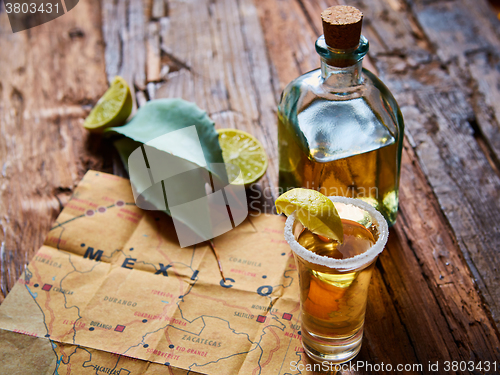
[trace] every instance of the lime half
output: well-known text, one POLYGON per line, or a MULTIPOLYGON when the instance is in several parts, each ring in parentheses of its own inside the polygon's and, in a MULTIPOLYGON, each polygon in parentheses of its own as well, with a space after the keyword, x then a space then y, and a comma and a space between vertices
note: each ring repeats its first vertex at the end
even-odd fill
POLYGON ((276 200, 275 205, 278 213, 285 213, 288 217, 296 210, 297 219, 307 228, 312 232, 318 235, 339 241, 341 244, 343 241, 343 229, 340 217, 332 201, 318 191, 309 189, 296 188, 288 191, 283 194, 276 200))
POLYGON ((248 185, 257 181, 263 176, 266 171, 268 164, 267 156, 261 143, 255 137, 248 133, 240 130, 232 129, 218 129, 219 141, 222 151, 222 155, 225 162, 229 180, 236 184, 242 181, 237 179, 240 170, 241 171, 244 185, 248 185))
POLYGON ((123 125, 132 111, 132 97, 129 87, 124 79, 117 75, 109 88, 96 104, 84 122, 84 127, 91 132, 102 132, 105 128, 119 126, 123 125))

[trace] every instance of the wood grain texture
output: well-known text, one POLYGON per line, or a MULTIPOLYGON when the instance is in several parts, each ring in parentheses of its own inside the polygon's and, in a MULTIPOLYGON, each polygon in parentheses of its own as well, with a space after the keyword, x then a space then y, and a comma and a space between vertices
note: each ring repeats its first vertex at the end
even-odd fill
MULTIPOLYGON (((454 212, 444 210, 437 196, 445 196, 444 192, 434 190, 428 181, 428 154, 416 148, 411 134, 420 134, 417 127, 428 129, 426 122, 415 124, 413 118, 409 116, 409 142, 405 143, 401 180, 399 220, 391 232, 390 241, 378 264, 378 272, 374 277, 379 295, 371 288, 366 321, 366 344, 362 349, 360 360, 380 362, 389 356, 383 351, 390 347, 390 358, 397 358, 405 363, 423 363, 448 360, 454 358, 465 360, 472 358, 500 358, 500 344, 498 331, 487 307, 476 293, 474 280, 468 266, 470 259, 464 258, 461 246, 457 243, 456 228, 450 226, 449 217, 454 212), (398 338, 403 345, 389 345, 380 341, 382 336, 393 340, 393 333, 388 327, 404 331, 405 339, 398 338), (391 295, 388 299, 381 298, 379 293, 391 295), (412 355, 418 361, 411 361, 412 355)), ((375 1, 357 5, 367 13, 366 19, 371 19, 364 34, 369 37, 372 47, 371 60, 375 62, 378 72, 392 88, 400 104, 407 110, 405 97, 399 88, 408 85, 409 93, 411 83, 394 74, 415 70, 413 81, 423 85, 432 84, 434 89, 452 89, 460 96, 463 90, 450 80, 436 80, 417 68, 434 58, 423 33, 410 15, 395 15, 407 8, 394 6, 401 3, 375 1), (382 19, 400 32, 392 36, 389 26, 379 34, 369 35, 380 29, 375 22, 382 19), (401 46, 389 51, 386 46, 391 40, 401 46), (422 39, 409 45, 401 43, 417 36, 422 39)), ((319 58, 314 50, 315 32, 321 23, 313 19, 316 11, 318 21, 322 5, 320 1, 303 2, 301 9, 306 13, 294 24, 305 24, 309 21, 309 27, 298 29, 289 21, 291 11, 294 17, 300 18, 300 13, 287 3, 256 0, 274 70, 278 72, 280 88, 303 72, 319 66, 319 58), (305 55, 316 56, 316 63, 308 64, 308 60, 302 59, 300 64, 290 65, 299 50, 305 55), (309 50, 305 51, 300 47, 309 39, 309 50)), ((454 100, 441 110, 451 116, 463 113, 454 100)), ((443 68, 438 64, 426 66, 429 75, 441 74, 443 68)), ((477 176, 482 172, 484 178, 497 178, 492 168, 474 172, 477 176)), ((486 169, 486 158, 479 152, 474 155, 486 169)), ((496 193, 489 189, 485 199, 495 199, 496 193)), ((472 136, 469 140, 475 151, 480 149, 472 136)), ((489 269, 482 263, 480 269, 488 275, 489 269)), ((491 256, 495 255, 495 248, 486 248, 491 256)), ((462 168, 450 173, 465 173, 462 168)), ((432 113, 429 107, 420 113, 432 113)), ((471 206, 463 209, 471 213, 471 206)), ((450 147, 438 150, 442 153, 450 147)), ((426 142, 436 142, 432 138, 426 142)), ((475 215, 485 214, 476 211, 475 215)))
MULTIPOLYGON (((109 83, 117 75, 122 76, 129 84, 134 99, 135 97, 135 89, 144 90, 146 87, 146 37, 145 12, 147 3, 140 0, 119 1, 107 0, 102 0, 102 34, 106 47, 105 52, 106 72, 109 83)), ((134 101, 134 107, 136 107, 135 99, 134 101)))
POLYGON ((103 162, 109 154, 110 147, 95 137, 90 137, 81 125, 90 108, 104 92, 107 86, 104 70, 104 52, 100 29, 100 2, 91 0, 80 3, 78 9, 53 21, 30 30, 12 34, 6 14, 0 12, 0 118, 0 303, 11 288, 28 262, 41 245, 53 222, 82 176, 89 168, 106 169, 111 172, 109 163, 105 166, 103 162))
MULTIPOLYGON (((0 51, 10 51, 16 58, 0 55, 0 168, 0 272, 1 301, 41 243, 80 177, 89 168, 124 174, 111 145, 85 133, 80 123, 114 76, 120 74, 131 84, 137 106, 158 97, 180 97, 195 102, 215 120, 217 127, 236 127, 256 135, 264 144, 271 162, 264 180, 249 191, 250 197, 268 210, 277 194, 277 155, 276 106, 283 87, 299 75, 320 65, 313 44, 321 32, 320 11, 333 3, 322 0, 117 0, 88 0, 78 5, 78 10, 34 30, 12 35, 5 14, 0 15, 0 51)), ((358 359, 376 363, 423 363, 448 360, 500 360, 500 334, 490 311, 497 321, 500 314, 500 282, 498 278, 499 221, 499 142, 498 29, 483 0, 430 1, 377 0, 350 0, 365 13, 364 34, 369 38, 371 51, 365 65, 375 70, 392 90, 403 109, 407 127, 407 140, 404 147, 398 224, 392 229, 388 246, 380 258, 370 288, 364 345, 358 359), (450 22, 458 19, 463 27, 447 33, 436 14, 450 22)))
POLYGON ((156 22, 150 22, 147 27, 147 40, 146 45, 147 57, 146 70, 147 82, 153 82, 161 80, 161 53, 160 49, 159 24, 156 22))
POLYGON ((276 102, 271 83, 271 75, 258 19, 254 5, 249 1, 237 2, 229 0, 215 1, 198 1, 172 2, 169 6, 170 23, 167 30, 162 33, 162 50, 172 64, 166 83, 158 88, 157 97, 180 97, 195 102, 210 115, 219 128, 237 128, 248 131, 256 136, 263 142, 271 162, 268 172, 270 182, 275 181, 277 174, 277 159, 276 130, 274 126, 276 102))
POLYGON ((278 195, 276 184, 277 178, 277 134, 275 125, 276 91, 273 86, 273 74, 270 70, 264 40, 255 6, 249 1, 236 2, 232 0, 215 1, 207 0, 194 0, 179 2, 163 2, 153 1, 151 15, 146 11, 142 21, 137 20, 134 30, 123 21, 124 14, 134 13, 134 17, 139 17, 138 5, 133 8, 134 2, 103 1, 103 33, 106 46, 106 65, 109 78, 118 73, 130 82, 134 82, 138 104, 144 103, 144 99, 179 97, 195 103, 209 114, 219 128, 237 128, 255 135, 264 145, 270 161, 266 177, 258 184, 253 185, 248 192, 253 203, 252 207, 272 211, 274 198, 278 195), (143 47, 139 33, 146 44, 147 63, 143 65, 143 47), (131 51, 138 51, 129 64, 123 63, 135 54, 131 51), (149 84, 144 87, 144 70, 149 84), (132 33, 133 37, 123 38, 128 33, 132 33))
MULTIPOLYGON (((488 104, 495 102, 500 74, 493 58, 487 63, 471 51, 497 51, 498 21, 492 18, 484 1, 478 1, 472 17, 466 12, 473 4, 465 1, 461 4, 446 2, 440 5, 436 2, 420 2, 415 6, 423 15, 414 14, 413 9, 403 1, 353 1, 349 3, 361 9, 365 14, 364 34, 369 38, 371 48, 370 57, 376 64, 376 69, 395 95, 401 105, 406 122, 406 132, 417 151, 421 165, 445 214, 445 218, 450 224, 477 284, 498 325, 500 321, 500 262, 497 250, 500 246, 500 182, 495 144, 500 132, 496 118, 488 104), (435 32, 423 27, 419 21, 427 14, 434 22, 427 21, 438 28, 435 32), (458 34, 450 32, 442 34, 443 24, 455 22, 454 29, 458 34), (461 66, 469 65, 470 58, 477 64, 472 66, 472 73, 464 74, 461 66), (444 53, 432 43, 432 37, 443 45, 444 53), (479 93, 470 99, 476 86, 479 93), (436 14, 443 14, 443 23, 440 19, 436 14), (482 79, 474 81, 474 75, 482 79), (450 47, 453 41, 456 48, 450 47), (461 59, 455 58, 460 53, 461 59)), ((297 51, 307 56, 317 56, 313 49, 316 34, 309 37, 309 50, 305 49, 304 39, 310 30, 321 30, 318 16, 325 5, 323 1, 298 2, 306 14, 299 21, 291 22, 289 12, 296 18, 300 14, 285 2, 258 2, 264 28, 269 27, 272 31, 266 34, 269 51, 277 56, 275 63, 281 87, 299 74, 316 66, 301 58, 295 75, 289 75, 297 51), (311 26, 300 29, 295 38, 288 37, 307 20, 311 26)))
MULTIPOLYGON (((484 115, 471 99, 474 88, 482 85, 464 70, 471 56, 469 52, 484 48, 495 49, 497 35, 491 31, 492 27, 499 27, 500 23, 476 12, 475 16, 470 16, 469 9, 488 6, 482 0, 473 3, 464 2, 418 2, 413 6, 390 7, 391 2, 381 1, 354 1, 361 9, 367 9, 366 17, 379 22, 367 31, 368 37, 383 41, 383 49, 372 54, 381 76, 398 100, 405 118, 407 133, 440 205, 479 288, 498 324, 500 320, 500 259, 497 254, 500 247, 500 179, 495 167, 477 140, 477 124, 486 128, 484 115), (387 36, 394 28, 399 29, 399 39, 392 39, 387 36)), ((497 135, 490 137, 494 143, 499 131, 497 123, 491 117, 489 125, 497 135)), ((494 70, 486 69, 487 74, 494 74, 494 70)), ((489 138, 485 138, 487 145, 491 145, 489 138)))

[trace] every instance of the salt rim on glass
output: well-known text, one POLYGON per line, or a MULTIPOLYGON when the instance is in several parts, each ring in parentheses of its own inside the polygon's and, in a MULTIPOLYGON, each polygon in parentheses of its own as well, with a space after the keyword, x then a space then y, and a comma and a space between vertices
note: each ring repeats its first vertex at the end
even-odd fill
POLYGON ((284 236, 293 251, 302 258, 311 263, 337 269, 349 269, 358 268, 373 261, 383 250, 387 242, 389 232, 387 223, 383 216, 371 205, 359 199, 348 198, 346 197, 334 196, 328 198, 334 203, 341 203, 360 208, 368 212, 373 219, 374 224, 378 226, 379 232, 379 237, 373 246, 365 252, 350 258, 342 259, 336 259, 325 256, 319 255, 305 248, 297 242, 293 233, 293 227, 296 217, 295 211, 287 218, 285 225, 284 236))

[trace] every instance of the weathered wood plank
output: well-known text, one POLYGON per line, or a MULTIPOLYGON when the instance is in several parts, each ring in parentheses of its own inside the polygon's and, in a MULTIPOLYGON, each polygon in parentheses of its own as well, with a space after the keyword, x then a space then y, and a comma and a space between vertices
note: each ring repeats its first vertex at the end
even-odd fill
POLYGON ((475 97, 474 113, 477 118, 479 127, 485 142, 493 152, 497 167, 499 166, 500 154, 500 108, 498 104, 500 100, 500 35, 499 31, 500 23, 488 5, 486 1, 465 0, 454 4, 441 1, 430 3, 416 1, 413 7, 417 19, 432 44, 438 47, 436 52, 442 62, 449 63, 454 62, 460 70, 459 75, 466 79, 471 94, 475 97))
MULTIPOLYGON (((70 192, 86 169, 112 169, 101 160, 113 160, 112 156, 103 156, 111 146, 87 135, 79 124, 89 109, 80 105, 95 102, 107 86, 102 56, 106 56, 108 78, 121 74, 138 89, 136 95, 141 101, 154 96, 185 97, 208 111, 220 127, 236 127, 256 134, 265 145, 272 160, 267 179, 250 192, 264 203, 263 194, 274 193, 277 179, 275 113, 277 99, 284 85, 301 73, 320 65, 313 47, 320 25, 316 12, 327 6, 323 1, 256 1, 258 13, 251 1, 196 1, 172 2, 159 20, 162 84, 147 83, 146 59, 148 15, 153 15, 156 2, 106 0, 102 3, 103 31, 106 47, 103 51, 98 22, 88 23, 99 18, 99 4, 94 1, 79 4, 78 12, 38 28, 42 33, 22 33, 0 38, 0 50, 13 51, 19 58, 12 62, 0 56, 0 132, 7 135, 0 145, 0 227, 0 266, 2 295, 6 293, 41 242, 70 192), (71 39, 67 30, 81 28, 84 36, 71 39), (199 21, 190 29, 185 27, 193 19, 199 21)), ((375 363, 425 363, 429 360, 493 360, 500 358, 498 333, 477 294, 467 264, 471 268, 484 294, 490 280, 480 273, 493 267, 495 259, 487 258, 498 248, 494 230, 497 180, 493 169, 477 143, 468 121, 475 116, 488 148, 494 151, 495 89, 490 76, 480 80, 482 68, 495 66, 496 55, 489 50, 466 52, 465 65, 455 58, 445 59, 434 50, 435 41, 420 24, 418 11, 397 0, 358 2, 371 21, 366 26, 377 68, 404 107, 412 147, 406 144, 403 162, 400 220, 392 232, 389 245, 379 261, 370 292, 365 342, 359 358, 375 363), (469 230, 481 225, 490 229, 490 233, 469 230), (466 66, 471 74, 461 79, 458 74, 466 66), (469 231, 461 232, 464 219, 469 231), (477 112, 480 108, 488 109, 485 115, 477 112), (463 172, 480 167, 468 175, 463 172)), ((9 26, 3 13, 0 17, 0 31, 9 26)))
POLYGON ((500 178, 475 139, 473 126, 476 117, 486 120, 483 116, 476 116, 474 107, 469 100, 469 93, 476 84, 473 78, 469 80, 460 73, 468 52, 476 42, 468 40, 474 36, 480 46, 491 46, 493 36, 470 22, 475 22, 476 17, 466 17, 467 7, 465 2, 443 3, 420 2, 415 8, 419 10, 415 16, 410 8, 391 9, 382 1, 377 1, 382 8, 374 14, 373 2, 355 1, 359 6, 368 10, 367 17, 380 20, 374 31, 379 34, 384 30, 392 30, 395 24, 404 19, 423 25, 404 24, 401 32, 415 39, 402 49, 401 44, 384 37, 386 51, 373 54, 379 70, 400 103, 406 120, 407 132, 410 136, 425 173, 452 228, 460 248, 496 321, 500 323, 500 261, 496 252, 500 245, 500 233, 498 224, 500 219, 500 178), (431 26, 442 29, 444 24, 460 21, 460 26, 454 26, 453 30, 462 30, 462 35, 443 30, 442 39, 456 38, 455 44, 462 46, 457 56, 450 47, 451 41, 442 45, 434 43, 439 37, 434 36, 431 26), (421 51, 415 51, 412 47, 418 43, 419 35, 423 35, 422 46, 427 45, 427 56, 421 51), (438 22, 437 14, 445 13, 444 9, 450 10, 448 22, 445 18, 438 22), (420 27, 420 33, 414 33, 415 27, 420 27), (412 64, 408 63, 409 58, 416 61, 412 64), (424 28, 426 16, 428 26, 424 28), (384 18, 381 13, 390 15, 384 18))
MULTIPOLYGON (((465 361, 471 358, 489 358, 493 361, 500 356, 500 339, 494 323, 491 317, 476 291, 472 276, 460 251, 455 242, 455 237, 444 216, 431 188, 427 182, 424 173, 419 167, 419 161, 412 147, 406 142, 403 157, 403 167, 400 193, 401 197, 400 217, 395 228, 397 239, 388 245, 388 253, 395 262, 395 267, 388 269, 385 276, 393 297, 399 305, 403 294, 409 293, 406 298, 416 299, 423 298, 421 303, 411 303, 416 309, 401 308, 400 313, 408 318, 402 318, 408 330, 416 330, 412 336, 421 364, 427 361, 446 360, 459 358, 465 361), (392 280, 395 268, 403 275, 404 285, 399 285, 397 279, 392 280), (440 345, 432 346, 432 351, 428 344, 431 339, 437 343, 441 339, 445 341, 440 345), (424 320, 430 317, 434 322, 425 324, 424 320), (423 326, 432 327, 428 330, 422 330, 423 326)), ((387 267, 385 259, 381 258, 382 267, 387 267)))
POLYGON ((180 97, 196 103, 200 108, 206 110, 219 128, 231 127, 244 130, 256 136, 264 145, 268 154, 270 163, 266 178, 259 184, 251 187, 249 191, 250 198, 256 202, 260 202, 258 206, 268 211, 272 209, 272 199, 276 195, 277 167, 277 154, 275 116, 276 101, 264 43, 255 6, 250 2, 218 1, 192 1, 168 3, 168 17, 160 18, 160 43, 162 51, 162 83, 155 85, 155 98, 180 97))
MULTIPOLYGON (((465 57, 459 59, 449 45, 453 40, 455 34, 447 32, 443 43, 444 52, 440 52, 420 24, 420 19, 404 2, 386 1, 355 1, 349 4, 355 5, 364 11, 366 19, 377 20, 377 27, 370 26, 363 31, 371 40, 377 40, 377 48, 370 55, 378 62, 377 67, 380 73, 407 112, 407 133, 414 142, 413 136, 426 137, 418 141, 417 153, 445 214, 453 229, 460 247, 482 293, 498 324, 500 309, 500 280, 498 271, 500 262, 495 254, 500 242, 500 235, 498 230, 500 182, 495 158, 483 153, 482 143, 493 150, 499 132, 495 116, 485 116, 481 105, 474 106, 470 103, 469 94, 475 86, 486 88, 484 81, 475 82, 472 75, 461 75, 461 65, 475 44, 467 39, 469 33, 482 41, 478 45, 492 49, 496 37, 487 23, 496 22, 483 15, 485 26, 469 25, 481 16, 465 17, 467 7, 456 2, 439 4, 425 13, 434 20, 431 25, 443 27, 436 15, 440 9, 452 9, 450 19, 455 20, 462 7, 459 20, 464 26, 463 37, 457 36, 455 43, 459 44, 466 40, 459 50, 465 57), (419 97, 425 105, 419 103, 419 99, 411 99, 411 104, 406 105, 403 92, 411 96, 420 93, 419 97), (476 117, 485 137, 480 137, 478 144, 475 129, 476 117), (390 35, 394 29, 400 30, 395 39, 390 35), (441 116, 436 115, 436 103, 441 102, 437 109, 441 116), (429 116, 420 116, 426 112, 429 116)), ((420 2, 419 9, 429 6, 430 2, 420 2)), ((477 9, 483 9, 486 5, 482 0, 477 9)), ((440 34, 436 31, 434 40, 438 40, 440 34)))
MULTIPOLYGON (((439 360, 481 358, 497 359, 500 354, 499 337, 488 310, 477 296, 468 266, 457 243, 454 228, 449 227, 448 218, 443 215, 440 205, 420 166, 428 173, 424 159, 406 143, 403 158, 403 166, 401 179, 400 218, 393 231, 387 249, 380 258, 379 267, 384 282, 376 284, 386 289, 392 298, 385 302, 395 313, 383 316, 391 323, 401 321, 418 364, 439 360)), ((423 33, 407 8, 398 2, 364 2, 360 7, 371 21, 363 34, 376 41, 376 53, 372 54, 386 82, 394 87, 395 94, 399 94, 406 82, 393 73, 414 69, 431 60, 431 49, 423 33), (389 32, 389 23, 405 18, 403 23, 395 26, 403 35, 397 37, 389 32), (382 18, 387 24, 385 34, 372 36, 382 18), (386 43, 401 43, 399 47, 388 51, 386 43), (413 37, 412 44, 408 45, 398 42, 413 37)), ((319 59, 314 50, 314 42, 317 36, 311 32, 318 28, 318 24, 299 29, 285 21, 290 17, 287 10, 289 3, 262 1, 257 0, 258 7, 271 59, 278 74, 280 88, 306 70, 319 66, 319 59), (290 65, 299 40, 309 40, 309 51, 301 52, 316 57, 317 63, 303 68, 300 64, 290 65)), ((375 335, 370 331, 378 328, 370 324, 370 308, 381 315, 383 308, 376 303, 370 303, 367 317, 366 344, 359 358, 388 358, 380 353, 385 344, 379 340, 385 336, 379 331, 375 335)), ((414 80, 420 77, 422 85, 434 84, 434 77, 415 74, 414 80)), ((305 2, 304 11, 319 11, 321 3, 305 2)), ((452 88, 460 94, 456 84, 445 83, 441 80, 434 85, 443 89, 452 88)), ((445 113, 461 113, 451 102, 445 113)), ((298 23, 318 17, 320 13, 303 15, 303 20, 298 23)), ((415 122, 410 115, 410 132, 417 133, 415 122)), ((441 72, 440 65, 426 66, 427 70, 441 72)), ((401 94, 396 97, 404 106, 406 102, 401 94)), ((390 346, 392 353, 399 352, 397 346, 390 346)), ((492 171, 485 171, 485 176, 490 176, 492 171)), ((375 320, 380 324, 380 317, 376 315, 375 320)), ((481 165, 486 167, 484 156, 481 165)))
MULTIPOLYGON (((359 355, 356 360, 366 361, 374 364, 384 362, 390 360, 391 364, 404 363, 419 363, 419 358, 405 326, 405 322, 400 317, 396 305, 393 300, 392 291, 387 287, 384 275, 384 270, 380 266, 380 260, 376 269, 372 276, 369 293, 365 323, 364 338, 362 347, 359 355)), ((370 371, 358 371, 357 374, 365 373, 370 374, 370 371)))
POLYGON ((134 100, 134 107, 136 107, 135 96, 135 89, 144 90, 146 87, 146 35, 145 12, 146 4, 141 0, 120 1, 104 0, 102 3, 102 32, 104 41, 106 46, 105 51, 106 73, 110 83, 116 75, 122 76, 129 84, 134 100))
POLYGON ((451 78, 446 75, 438 78, 435 74, 428 76, 428 66, 415 72, 420 78, 409 74, 407 81, 412 85, 423 76, 434 81, 435 86, 431 89, 414 90, 400 96, 403 107, 403 111, 409 125, 414 127, 412 134, 415 148, 424 166, 428 178, 444 212, 453 229, 460 247, 488 304, 498 321, 500 311, 500 280, 498 276, 499 262, 496 252, 500 243, 498 224, 500 218, 499 205, 500 180, 491 167, 474 138, 468 120, 472 114, 465 98, 455 85, 447 86, 451 78))
POLYGON ((159 25, 157 22, 149 22, 147 29, 146 56, 147 54, 146 66, 146 70, 147 82, 153 82, 161 80, 161 52, 160 48, 159 25))
MULTIPOLYGON (((253 4, 248 2, 220 1, 195 1, 171 2, 154 0, 150 5, 152 10, 143 12, 153 20, 159 19, 159 24, 143 15, 141 21, 137 3, 117 2, 105 1, 103 8, 103 32, 106 45, 106 62, 108 78, 120 73, 129 82, 134 82, 135 89, 144 91, 144 81, 159 81, 157 85, 147 84, 148 99, 167 97, 179 97, 194 102, 214 119, 217 127, 231 127, 245 130, 255 135, 265 145, 270 161, 267 176, 261 183, 250 188, 250 198, 259 205, 253 207, 271 211, 276 188, 273 182, 277 180, 277 155, 275 119, 274 111, 276 104, 269 67, 258 18, 253 4), (136 18, 135 26, 127 26, 123 18, 127 14, 136 18), (161 59, 158 61, 157 44, 161 46, 161 59), (144 49, 149 60, 143 65, 144 49), (147 35, 144 26, 149 22, 147 35), (125 65, 129 59, 133 60, 125 65)), ((137 98, 143 101, 145 94, 138 93, 137 98)))
POLYGON ((154 19, 159 19, 165 16, 167 12, 167 7, 166 0, 153 0, 151 12, 151 18, 154 19))
POLYGON ((264 35, 268 52, 271 57, 271 64, 273 65, 275 96, 279 99, 281 93, 290 80, 298 76, 301 72, 305 72, 319 67, 319 60, 317 55, 314 51, 314 44, 311 46, 311 36, 316 34, 316 30, 322 24, 310 25, 302 10, 301 2, 297 1, 277 1, 255 0, 255 1, 264 31, 264 35))
POLYGON ((92 0, 79 4, 77 9, 58 19, 30 30, 12 34, 6 13, 0 13, 0 132, 0 298, 1 302, 35 252, 40 247, 52 224, 74 188, 87 169, 92 168, 111 170, 111 145, 102 143, 98 138, 89 136, 82 126, 82 120, 107 87, 100 27, 100 3, 92 0), (103 153, 109 162, 103 166, 103 153))

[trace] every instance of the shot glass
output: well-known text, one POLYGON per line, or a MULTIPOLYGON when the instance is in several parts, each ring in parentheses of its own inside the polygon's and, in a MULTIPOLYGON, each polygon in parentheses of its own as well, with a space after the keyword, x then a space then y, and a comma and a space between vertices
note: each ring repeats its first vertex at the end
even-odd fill
POLYGON ((359 353, 362 341, 369 283, 376 259, 383 250, 388 238, 388 225, 382 215, 370 205, 362 200, 342 197, 329 197, 334 204, 342 220, 344 232, 344 242, 341 247, 335 242, 309 232, 296 218, 295 212, 289 216, 285 225, 285 238, 293 251, 299 275, 302 343, 307 354, 312 358, 321 362, 326 360, 335 363, 341 363, 349 361, 359 353))

